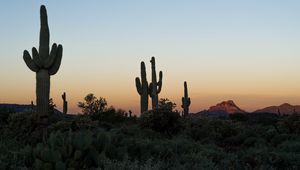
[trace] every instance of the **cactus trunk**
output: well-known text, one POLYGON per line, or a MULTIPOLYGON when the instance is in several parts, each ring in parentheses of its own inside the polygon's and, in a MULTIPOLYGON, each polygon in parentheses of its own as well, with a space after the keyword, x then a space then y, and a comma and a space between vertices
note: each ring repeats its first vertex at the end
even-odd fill
POLYGON ((142 95, 140 95, 140 101, 141 109, 141 113, 146 112, 144 111, 148 111, 148 91, 146 94, 144 91, 142 95))
POLYGON ((63 113, 66 114, 67 114, 68 104, 67 100, 66 99, 66 93, 64 92, 62 96, 63 102, 63 113))
MULTIPOLYGON (((157 88, 152 88, 152 108, 154 109, 158 107, 158 99, 157 88)), ((155 65, 155 61, 154 59, 151 67, 152 71, 152 87, 156 87, 157 86, 156 71, 155 65)))
POLYGON ((160 93, 162 86, 162 71, 159 72, 159 80, 157 83, 156 72, 155 59, 156 58, 152 57, 150 63, 151 61, 152 77, 152 82, 150 84, 150 92, 149 92, 152 102, 152 108, 153 110, 158 108, 158 94, 160 93))
POLYGON ((141 62, 141 80, 137 76, 136 81, 136 88, 140 96, 140 109, 141 113, 148 111, 148 84, 146 74, 145 62, 141 62))
POLYGON ((189 107, 191 102, 189 96, 188 98, 188 93, 187 84, 185 80, 184 85, 184 97, 182 97, 182 101, 183 115, 186 116, 189 114, 189 107))
POLYGON ((49 109, 49 102, 50 84, 50 76, 47 69, 40 69, 36 74, 36 96, 37 110, 39 123, 45 124, 49 123, 47 121, 49 109))

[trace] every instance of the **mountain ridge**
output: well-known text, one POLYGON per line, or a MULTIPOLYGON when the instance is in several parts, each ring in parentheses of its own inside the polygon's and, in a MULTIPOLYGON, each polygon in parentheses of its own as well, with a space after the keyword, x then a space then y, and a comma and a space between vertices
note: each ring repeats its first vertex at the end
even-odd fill
POLYGON ((200 112, 195 113, 196 115, 211 116, 229 116, 230 114, 245 113, 269 113, 273 114, 286 115, 296 113, 300 113, 300 105, 292 105, 288 103, 284 103, 278 106, 269 106, 259 109, 256 110, 252 112, 247 112, 235 104, 233 100, 226 100, 228 101, 223 101, 213 106, 210 106, 209 109, 200 111, 200 112))
POLYGON ((300 113, 300 105, 292 105, 288 103, 284 103, 278 106, 270 106, 260 109, 256 110, 253 112, 251 113, 270 113, 282 115, 297 113, 300 113))

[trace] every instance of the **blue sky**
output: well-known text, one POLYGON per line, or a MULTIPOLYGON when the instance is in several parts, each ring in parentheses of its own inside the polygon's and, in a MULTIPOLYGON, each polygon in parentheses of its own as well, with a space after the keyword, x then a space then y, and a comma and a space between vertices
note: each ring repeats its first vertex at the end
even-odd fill
POLYGON ((233 99, 243 108, 250 110, 263 105, 274 105, 286 102, 296 104, 300 99, 299 75, 300 55, 300 1, 261 0, 257 1, 224 1, 220 0, 202 1, 177 1, 173 0, 157 1, 132 0, 124 1, 78 1, 60 1, 56 0, 48 1, 27 0, 23 1, 1 1, 0 10, 0 19, 1 23, 0 36, 0 76, 1 82, 0 95, 0 102, 11 102, 24 103, 34 98, 34 74, 23 64, 22 53, 25 49, 29 50, 34 46, 38 46, 39 24, 39 8, 42 3, 47 7, 51 37, 50 41, 63 44, 64 54, 62 64, 58 74, 52 77, 51 93, 60 108, 60 94, 65 91, 70 94, 72 108, 76 111, 76 103, 81 100, 87 93, 91 92, 98 96, 107 97, 109 104, 128 109, 137 110, 139 97, 135 89, 134 78, 139 75, 139 61, 145 61, 148 69, 148 77, 150 81, 150 56, 156 56, 157 64, 157 70, 161 70, 165 73, 163 90, 161 96, 169 98, 174 101, 180 106, 180 98, 183 94, 183 81, 187 80, 190 87, 190 94, 193 100, 192 111, 198 111, 216 103, 221 100, 233 99), (18 98, 21 93, 22 97, 18 98))

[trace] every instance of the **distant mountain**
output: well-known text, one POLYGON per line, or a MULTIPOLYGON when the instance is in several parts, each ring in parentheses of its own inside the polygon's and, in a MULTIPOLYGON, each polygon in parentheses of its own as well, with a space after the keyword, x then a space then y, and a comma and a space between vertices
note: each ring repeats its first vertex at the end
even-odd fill
POLYGON ((228 114, 241 113, 246 113, 246 112, 238 107, 232 100, 227 100, 229 101, 224 101, 220 103, 215 106, 211 106, 208 111, 213 112, 223 112, 221 111, 228 113, 228 114))
POLYGON ((287 103, 285 103, 279 106, 271 106, 261 109, 255 111, 252 113, 265 113, 282 114, 287 114, 300 113, 300 105, 291 105, 287 103))
POLYGON ((0 104, 0 111, 5 111, 13 113, 17 112, 30 111, 32 110, 31 105, 27 105, 15 104, 0 104))
MULTIPOLYGON (((4 112, 15 113, 17 112, 32 111, 32 107, 29 103, 29 105, 17 104, 1 104, 0 102, 0 113, 1 111, 4 112)), ((55 113, 62 113, 59 110, 55 109, 54 108, 55 113)), ((35 105, 33 108, 34 112, 36 108, 36 107, 35 105)))
POLYGON ((210 116, 214 116, 218 117, 222 116, 226 117, 230 114, 241 113, 246 113, 246 112, 238 107, 232 100, 227 100, 229 101, 224 101, 215 105, 216 106, 211 106, 208 110, 204 110, 195 114, 199 115, 210 116))

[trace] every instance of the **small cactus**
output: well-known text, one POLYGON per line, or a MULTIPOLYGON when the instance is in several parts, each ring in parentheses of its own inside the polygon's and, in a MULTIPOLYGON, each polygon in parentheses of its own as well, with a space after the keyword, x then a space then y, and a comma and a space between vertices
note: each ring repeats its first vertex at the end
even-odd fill
POLYGON ((184 97, 182 97, 182 106, 180 106, 184 109, 183 112, 183 116, 187 116, 189 113, 189 107, 191 103, 191 101, 189 97, 188 98, 188 93, 187 84, 185 80, 184 85, 184 97))
POLYGON ((68 103, 66 99, 66 95, 65 91, 62 95, 63 103, 63 113, 66 114, 67 114, 68 107, 68 103))
POLYGON ((130 119, 132 116, 132 112, 133 111, 129 110, 129 115, 130 119))
POLYGON ((148 89, 149 91, 148 84, 146 74, 145 62, 141 62, 141 79, 138 77, 137 76, 135 80, 137 92, 139 93, 140 97, 140 109, 141 113, 148 111, 148 89))
POLYGON ((31 102, 31 112, 35 111, 34 110, 34 104, 32 100, 31 102))
POLYGON ((153 110, 158 108, 158 95, 161 91, 162 85, 162 78, 163 74, 161 70, 159 73, 159 80, 157 83, 156 72, 155 63, 155 59, 153 56, 150 61, 151 62, 152 76, 152 80, 149 86, 149 94, 152 100, 152 108, 153 110))
POLYGON ((24 51, 23 56, 24 61, 31 71, 36 72, 36 103, 37 107, 38 119, 39 123, 44 124, 48 123, 49 98, 50 90, 50 76, 56 74, 59 68, 61 63, 62 55, 63 50, 62 45, 53 44, 49 54, 49 43, 50 35, 48 25, 46 8, 43 4, 40 9, 40 18, 41 24, 40 31, 40 35, 39 52, 34 46, 32 49, 32 57, 27 50, 24 51))

